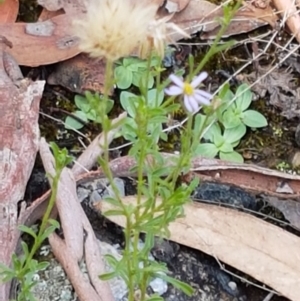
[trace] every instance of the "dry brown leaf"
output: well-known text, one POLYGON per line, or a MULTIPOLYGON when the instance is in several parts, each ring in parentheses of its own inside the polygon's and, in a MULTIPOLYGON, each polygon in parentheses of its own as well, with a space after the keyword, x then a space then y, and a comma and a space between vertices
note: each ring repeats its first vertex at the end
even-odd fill
POLYGON ((56 67, 53 73, 51 73, 46 82, 51 85, 60 85, 76 93, 84 94, 84 91, 88 90, 90 91, 104 93, 104 85, 105 63, 103 60, 91 58, 85 54, 80 54, 75 57, 59 63, 56 67))
MULTIPOLYGON (((183 11, 176 13, 172 19, 172 21, 189 34, 193 34, 200 31, 202 31, 201 38, 206 39, 214 39, 220 29, 218 18, 223 17, 223 8, 208 1, 200 0, 191 0, 183 11)), ((236 15, 232 20, 223 37, 234 35, 251 31, 261 26, 268 24, 275 26, 277 19, 270 6, 263 8, 256 7, 250 4, 245 2, 243 6, 239 10, 236 15)), ((175 32, 172 36, 173 40, 178 40, 184 37, 175 32)), ((164 16, 167 13, 161 9, 160 15, 164 16)))
MULTIPOLYGON (((243 2, 243 5, 238 11, 231 21, 223 36, 226 37, 243 33, 249 32, 256 29, 260 27, 268 24, 274 28, 276 27, 276 23, 278 19, 277 15, 274 13, 272 8, 268 5, 262 8, 261 7, 257 7, 247 2, 243 2)), ((212 30, 205 33, 201 35, 201 38, 212 39, 216 37, 220 29, 219 25, 212 30)))
POLYGON ((0 23, 12 23, 16 21, 19 9, 19 1, 17 0, 5 0, 4 2, 0 4, 0 23))
MULTIPOLYGON (((200 250, 217 258, 223 262, 238 269, 260 281, 268 285, 286 297, 294 301, 300 300, 300 258, 299 254, 300 244, 300 238, 275 226, 248 214, 216 206, 198 203, 193 203, 185 205, 185 217, 181 218, 170 224, 171 240, 189 247, 200 250)), ((123 216, 110 216, 109 219, 119 225, 124 226, 125 222, 123 216)), ((103 212, 113 208, 106 202, 99 202, 97 208, 103 212)), ((135 197, 127 197, 123 199, 125 203, 133 203, 136 201, 135 197)))
POLYGON ((0 33, 4 36, 12 43, 13 47, 7 51, 16 59, 16 61, 21 65, 32 66, 36 66, 50 64, 73 57, 80 52, 77 47, 79 39, 72 35, 70 27, 73 17, 65 14, 53 18, 44 22, 30 23, 13 23, 0 24, 0 33))
POLYGON ((167 0, 165 7, 169 13, 172 13, 179 12, 186 8, 186 7, 190 1, 191 0, 167 0))
POLYGON ((285 21, 286 18, 286 23, 288 27, 292 33, 296 38, 299 43, 300 41, 300 18, 299 14, 295 5, 295 1, 293 0, 272 0, 274 5, 276 8, 281 14, 285 21))
POLYGON ((296 201, 292 200, 285 200, 283 201, 276 197, 269 196, 264 199, 268 202, 274 207, 276 208, 284 215, 285 219, 289 221, 291 225, 300 230, 300 203, 296 201))
MULTIPOLYGON (((209 1, 197 0, 191 0, 188 5, 184 10, 180 12, 175 14, 171 21, 177 25, 190 35, 200 31, 210 31, 217 27, 218 23, 213 20, 217 17, 220 17, 222 14, 222 10, 217 6, 209 1)), ((176 41, 184 37, 178 33, 174 32, 172 35, 172 39, 176 41)), ((159 15, 163 16, 167 15, 165 10, 161 10, 159 15)))
MULTIPOLYGON (((278 68, 274 69, 269 66, 260 66, 257 71, 255 71, 249 74, 243 74, 237 77, 242 80, 249 84, 253 84, 255 81, 255 84, 252 88, 254 92, 258 94, 261 97, 265 97, 266 93, 269 93, 270 97, 270 104, 281 110, 281 115, 285 117, 290 120, 296 117, 299 118, 300 116, 300 90, 299 86, 295 80, 294 76, 291 69, 282 68, 278 68), (256 82, 258 77, 261 77, 260 81, 256 82)), ((293 67, 297 67, 297 62, 292 61, 293 67)))
POLYGON ((244 2, 243 6, 240 8, 236 16, 239 17, 246 17, 250 19, 256 19, 261 21, 267 23, 274 28, 276 27, 276 22, 278 21, 278 17, 277 16, 270 5, 270 3, 264 3, 267 5, 262 7, 256 6, 252 3, 244 2))

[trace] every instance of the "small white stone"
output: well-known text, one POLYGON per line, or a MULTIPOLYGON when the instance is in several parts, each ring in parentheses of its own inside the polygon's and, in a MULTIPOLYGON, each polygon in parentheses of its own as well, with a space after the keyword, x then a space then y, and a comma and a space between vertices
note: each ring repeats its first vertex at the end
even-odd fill
POLYGON ((233 291, 236 291, 237 289, 237 285, 234 281, 230 281, 228 284, 229 288, 233 291))
POLYGON ((162 295, 167 292, 168 288, 167 282, 160 278, 154 278, 149 284, 153 291, 159 295, 162 295))

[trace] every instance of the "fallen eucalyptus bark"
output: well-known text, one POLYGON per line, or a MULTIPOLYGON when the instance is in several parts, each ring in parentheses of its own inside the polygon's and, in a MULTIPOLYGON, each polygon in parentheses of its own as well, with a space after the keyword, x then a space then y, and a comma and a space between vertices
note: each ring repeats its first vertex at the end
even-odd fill
MULTIPOLYGON (((39 145, 39 129, 38 122, 40 101, 44 87, 45 81, 39 81, 33 82, 28 79, 23 79, 18 65, 11 56, 6 53, 4 43, 0 43, 0 146, 0 202, 1 206, 0 217, 0 262, 8 266, 11 264, 11 257, 16 248, 19 239, 20 233, 17 227, 23 223, 26 212, 25 204, 21 205, 21 209, 18 209, 18 205, 24 196, 27 183, 32 171, 39 145)), ((0 284, 0 300, 9 300, 10 283, 0 284)), ((8 41, 3 37, 2 41, 8 41)))
MULTIPOLYGON (((170 234, 170 240, 189 247, 202 251, 231 266, 260 281, 276 290, 280 294, 294 301, 300 301, 300 295, 299 287, 300 283, 300 259, 299 254, 300 242, 300 238, 293 234, 254 216, 239 211, 208 204, 194 202, 184 205, 184 217, 179 218, 170 224, 169 228, 170 234)), ((99 202, 96 207, 103 212, 115 209, 115 207, 107 202, 99 202)), ((120 226, 125 227, 125 221, 124 216, 109 216, 108 219, 120 226)), ((123 203, 127 205, 136 203, 136 195, 123 198, 123 203)), ((159 206, 159 199, 155 205, 159 206)))
MULTIPOLYGON (((81 301, 114 301, 108 282, 99 280, 99 275, 105 273, 104 263, 98 245, 94 232, 77 198, 76 183, 73 173, 70 169, 64 168, 61 174, 56 197, 56 205, 60 218, 61 228, 63 229, 64 239, 60 238, 56 233, 52 233, 48 238, 54 254, 66 272, 78 296, 81 301), (86 263, 90 281, 85 278, 83 273, 80 269, 79 264, 84 259, 86 263)), ((45 140, 41 138, 40 147, 40 152, 44 167, 47 173, 53 176, 55 175, 54 163, 54 159, 45 140)), ((52 185, 51 177, 50 179, 50 185, 52 185)))

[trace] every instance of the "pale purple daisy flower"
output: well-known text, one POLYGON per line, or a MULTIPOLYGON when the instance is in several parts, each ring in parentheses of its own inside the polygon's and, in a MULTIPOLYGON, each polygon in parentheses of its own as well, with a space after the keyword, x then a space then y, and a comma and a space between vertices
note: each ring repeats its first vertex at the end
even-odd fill
POLYGON ((211 94, 205 91, 196 88, 207 78, 208 74, 207 72, 201 72, 198 76, 193 79, 191 83, 184 81, 179 77, 173 74, 172 73, 169 77, 175 85, 170 86, 169 88, 165 89, 165 93, 170 96, 174 96, 183 95, 184 106, 188 111, 192 113, 197 112, 202 105, 209 105, 212 98, 211 94))

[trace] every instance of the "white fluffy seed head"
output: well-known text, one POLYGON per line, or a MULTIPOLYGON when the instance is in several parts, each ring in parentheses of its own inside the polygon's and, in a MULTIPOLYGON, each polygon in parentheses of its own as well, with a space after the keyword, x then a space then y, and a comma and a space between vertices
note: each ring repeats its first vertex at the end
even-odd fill
POLYGON ((89 53, 91 57, 104 57, 109 60, 114 61, 122 57, 128 56, 144 42, 147 35, 149 25, 155 18, 157 9, 156 5, 150 4, 146 5, 142 0, 90 0, 87 4, 87 12, 82 18, 73 22, 74 33, 79 37, 80 41, 79 47, 81 51, 89 53))
POLYGON ((143 0, 88 0, 86 5, 87 11, 85 15, 80 19, 73 21, 74 34, 79 37, 80 41, 79 47, 81 51, 89 53, 91 57, 104 57, 109 60, 114 61, 122 57, 131 56, 134 52, 142 58, 146 58, 153 49, 160 57, 164 56, 165 43, 175 43, 170 37, 170 31, 174 31, 178 32, 184 37, 189 37, 184 31, 174 24, 169 21, 173 15, 158 19, 156 19, 156 15, 158 7, 156 3, 143 0))

